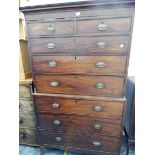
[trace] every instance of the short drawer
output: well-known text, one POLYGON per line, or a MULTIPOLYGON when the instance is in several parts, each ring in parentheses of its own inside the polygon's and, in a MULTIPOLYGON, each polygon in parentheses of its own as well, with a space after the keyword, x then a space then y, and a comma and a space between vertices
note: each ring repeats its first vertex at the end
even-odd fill
POLYGON ((34 113, 19 113, 19 126, 22 127, 35 128, 35 120, 34 113))
POLYGON ((62 35, 73 35, 73 28, 74 30, 73 24, 74 26, 73 21, 44 21, 41 23, 42 22, 38 23, 30 23, 28 24, 29 34, 30 37, 36 36, 40 36, 44 35, 47 36, 62 35))
POLYGON ((19 130, 19 144, 36 144, 36 130, 31 129, 27 129, 21 128, 19 130))
POLYGON ((98 19, 89 19, 77 20, 77 33, 82 34, 88 34, 86 33, 91 34, 89 33, 94 34, 92 33, 102 34, 119 33, 117 34, 122 33, 122 34, 125 33, 130 33, 131 23, 131 18, 102 18, 98 19))
POLYGON ((113 74, 125 74, 126 64, 126 60, 127 60, 126 56, 52 56, 50 55, 46 56, 32 56, 34 72, 38 73, 55 74, 92 74, 96 75, 113 74))
POLYGON ((102 36, 98 37, 80 37, 56 38, 40 38, 30 39, 30 43, 29 41, 31 52, 33 54, 39 53, 42 54, 67 54, 77 54, 81 55, 90 54, 96 55, 95 54, 99 55, 106 53, 106 54, 115 53, 115 54, 122 53, 126 53, 128 52, 129 42, 129 37, 127 36, 102 36))
POLYGON ((19 99, 19 112, 33 112, 34 111, 33 102, 34 101, 30 100, 19 99))
POLYGON ((98 135, 102 135, 115 136, 120 137, 121 130, 122 126, 122 119, 105 119, 93 117, 83 116, 72 115, 58 114, 51 115, 45 114, 37 114, 37 124, 38 128, 44 129, 61 130, 65 130, 76 131, 77 128, 78 130, 78 132, 94 134, 98 135))
POLYGON ((106 96, 119 97, 123 97, 124 91, 123 93, 124 83, 124 77, 106 76, 90 76, 70 75, 65 75, 67 76, 57 75, 48 76, 40 75, 36 75, 35 77, 35 81, 36 91, 41 93, 45 93, 68 94, 79 95, 77 94, 87 95, 106 96))
POLYGON ((19 97, 22 98, 31 98, 32 97, 30 89, 30 85, 19 85, 19 97))
POLYGON ((40 139, 40 143, 43 144, 48 144, 52 146, 62 146, 78 148, 83 149, 87 149, 99 151, 112 152, 119 152, 120 139, 115 137, 105 136, 97 136, 93 134, 87 134, 79 133, 68 131, 60 132, 62 131, 45 131, 41 130, 39 131, 40 139))
POLYGON ((37 112, 57 114, 63 113, 64 114, 68 114, 83 115, 92 116, 98 118, 122 118, 123 116, 124 102, 114 101, 97 100, 83 99, 78 99, 59 97, 45 96, 41 96, 35 95, 32 97, 34 98, 34 102, 36 109, 37 112))

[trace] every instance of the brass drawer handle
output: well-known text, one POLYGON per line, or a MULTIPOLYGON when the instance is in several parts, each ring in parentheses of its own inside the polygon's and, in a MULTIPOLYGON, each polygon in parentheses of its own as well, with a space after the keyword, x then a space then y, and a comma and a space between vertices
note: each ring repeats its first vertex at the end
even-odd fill
POLYGON ((100 31, 105 31, 106 30, 108 26, 107 25, 102 23, 103 24, 98 25, 97 29, 100 31))
POLYGON ((53 124, 58 126, 59 125, 61 124, 61 121, 57 120, 55 120, 54 119, 53 124))
POLYGON ((93 144, 96 148, 97 147, 101 146, 101 143, 97 141, 93 142, 93 144))
POLYGON ((105 48, 107 46, 105 42, 98 42, 96 45, 97 48, 105 48))
POLYGON ((61 142, 62 140, 62 138, 60 137, 55 137, 55 139, 57 142, 61 142))
POLYGON ((105 85, 103 83, 99 82, 100 83, 96 83, 96 88, 100 89, 104 88, 105 85))
POLYGON ((54 109, 57 109, 61 106, 57 103, 53 103, 52 106, 54 109))
POLYGON ((21 132, 19 136, 20 136, 21 139, 25 139, 26 136, 24 132, 21 132))
POLYGON ((48 66, 52 68, 56 67, 57 65, 57 63, 53 61, 52 61, 48 63, 48 66))
POLYGON ((101 125, 97 123, 95 124, 94 125, 94 129, 98 129, 97 130, 101 129, 101 125))
POLYGON ((54 49, 56 47, 54 43, 48 43, 47 45, 48 49, 54 49))
POLYGON ((101 68, 105 67, 106 65, 106 63, 102 62, 97 62, 96 65, 96 67, 101 68))
POLYGON ((21 118, 19 118, 19 123, 22 124, 23 123, 23 119, 21 118))
POLYGON ((49 25, 49 27, 47 29, 48 31, 55 32, 55 28, 53 26, 49 25))
POLYGON ((56 81, 52 81, 50 84, 50 86, 55 87, 56 87, 60 84, 56 81))
POLYGON ((101 112, 102 111, 102 107, 100 106, 94 106, 93 109, 95 112, 101 112))

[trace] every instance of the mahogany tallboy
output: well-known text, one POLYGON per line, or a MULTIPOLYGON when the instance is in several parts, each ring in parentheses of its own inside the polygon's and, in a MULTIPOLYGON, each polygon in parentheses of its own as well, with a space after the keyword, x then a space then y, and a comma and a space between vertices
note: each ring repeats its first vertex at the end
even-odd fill
POLYGON ((19 9, 25 14, 29 49, 32 64, 34 85, 33 99, 35 107, 35 114, 37 125, 37 135, 38 143, 43 146, 57 148, 82 153, 98 155, 115 155, 120 153, 121 139, 123 128, 123 119, 126 99, 124 97, 126 85, 132 34, 134 15, 134 0, 100 0, 91 1, 73 2, 23 7, 19 9))

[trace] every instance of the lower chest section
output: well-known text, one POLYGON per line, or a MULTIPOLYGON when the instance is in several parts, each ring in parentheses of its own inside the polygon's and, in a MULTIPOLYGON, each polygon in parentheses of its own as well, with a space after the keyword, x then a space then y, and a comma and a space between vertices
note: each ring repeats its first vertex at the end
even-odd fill
POLYGON ((40 95, 36 95, 32 98, 34 98, 34 102, 36 109, 36 117, 38 132, 38 137, 39 143, 46 146, 58 148, 62 149, 63 148, 79 152, 85 152, 92 154, 115 154, 119 152, 120 145, 121 141, 123 114, 124 110, 124 101, 110 100, 106 100, 102 98, 96 97, 98 98, 77 98, 71 97, 53 96, 40 95))

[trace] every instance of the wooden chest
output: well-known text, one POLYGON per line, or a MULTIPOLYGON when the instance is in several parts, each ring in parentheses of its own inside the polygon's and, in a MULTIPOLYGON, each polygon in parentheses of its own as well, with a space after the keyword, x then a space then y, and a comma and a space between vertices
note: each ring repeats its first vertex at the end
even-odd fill
POLYGON ((119 154, 120 149, 124 111, 126 99, 124 98, 128 68, 134 15, 134 0, 104 0, 100 1, 89 1, 55 4, 40 6, 35 6, 20 8, 25 15, 27 27, 29 50, 31 58, 33 72, 34 88, 33 99, 35 106, 35 113, 37 124, 37 135, 39 144, 50 147, 74 151, 75 152, 98 155, 106 155, 119 154))

